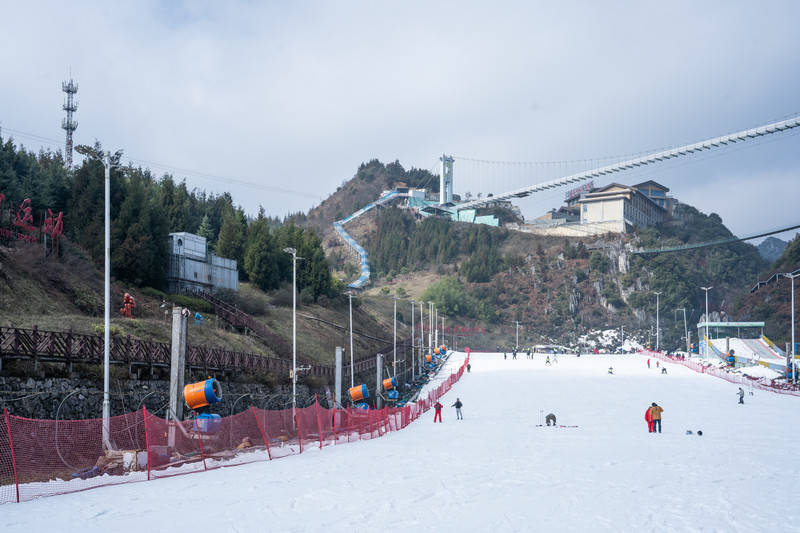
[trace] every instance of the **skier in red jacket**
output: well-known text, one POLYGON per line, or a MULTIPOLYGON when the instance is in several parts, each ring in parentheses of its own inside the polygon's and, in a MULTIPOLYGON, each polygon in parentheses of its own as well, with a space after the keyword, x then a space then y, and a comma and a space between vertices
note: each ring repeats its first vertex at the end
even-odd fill
POLYGON ((654 427, 652 415, 650 406, 648 407, 645 413, 645 419, 648 425, 648 431, 651 433, 655 432, 654 431, 654 427))
POLYGON ((437 420, 437 417, 440 423, 442 423, 442 418, 441 414, 442 408, 443 407, 441 403, 437 401, 435 405, 434 406, 435 411, 434 420, 434 424, 437 420))

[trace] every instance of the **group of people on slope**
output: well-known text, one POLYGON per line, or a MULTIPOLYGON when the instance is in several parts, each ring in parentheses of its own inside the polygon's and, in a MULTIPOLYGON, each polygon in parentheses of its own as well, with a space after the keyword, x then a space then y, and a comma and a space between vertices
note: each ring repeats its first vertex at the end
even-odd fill
MULTIPOLYGON (((656 368, 661 368, 661 373, 663 374, 667 374, 667 370, 666 365, 662 366, 660 365, 660 361, 656 360, 656 368)), ((647 367, 651 369, 651 363, 650 359, 647 359, 647 367)))
POLYGON ((645 419, 648 425, 648 429, 650 433, 661 433, 661 423, 663 408, 654 402, 647 409, 645 413, 645 419))
MULTIPOLYGON (((438 400, 433 406, 435 410, 434 419, 434 423, 438 421, 438 422, 442 423, 442 410, 443 406, 438 400)), ((456 408, 456 414, 458 420, 463 420, 463 416, 461 410, 463 404, 457 396, 456 401, 450 406, 456 408)))

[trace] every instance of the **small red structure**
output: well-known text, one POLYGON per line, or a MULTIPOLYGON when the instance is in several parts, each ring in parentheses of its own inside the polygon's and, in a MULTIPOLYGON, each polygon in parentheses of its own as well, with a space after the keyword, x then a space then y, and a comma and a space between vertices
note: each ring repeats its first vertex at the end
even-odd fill
POLYGON ((127 318, 132 318, 132 309, 136 307, 135 300, 127 291, 124 295, 123 307, 120 309, 120 313, 127 318))

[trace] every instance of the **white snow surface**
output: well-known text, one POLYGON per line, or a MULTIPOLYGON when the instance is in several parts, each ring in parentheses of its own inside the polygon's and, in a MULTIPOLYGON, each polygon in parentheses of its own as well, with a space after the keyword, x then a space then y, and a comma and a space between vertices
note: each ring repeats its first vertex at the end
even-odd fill
MULTIPOLYGON (((444 424, 433 424, 432 410, 403 430, 377 439, 334 446, 276 460, 146 482, 119 485, 1 507, 0 528, 3 532, 64 531, 108 532, 177 531, 287 531, 292 532, 415 531, 800 531, 798 462, 785 459, 798 455, 797 428, 800 423, 800 398, 763 392, 745 398, 745 405, 737 405, 737 385, 669 363, 666 376, 639 355, 560 357, 555 365, 545 367, 544 356, 503 360, 502 354, 472 354, 472 369, 444 398, 444 424), (663 434, 648 434, 643 413, 653 400, 663 407, 663 434), (540 417, 552 411, 561 423, 579 428, 536 427, 540 417), (456 421, 452 404, 458 396, 463 402, 464 421, 456 421), (684 434, 702 429, 704 436, 684 434)), ((448 365, 455 369, 463 358, 455 353, 448 365)))

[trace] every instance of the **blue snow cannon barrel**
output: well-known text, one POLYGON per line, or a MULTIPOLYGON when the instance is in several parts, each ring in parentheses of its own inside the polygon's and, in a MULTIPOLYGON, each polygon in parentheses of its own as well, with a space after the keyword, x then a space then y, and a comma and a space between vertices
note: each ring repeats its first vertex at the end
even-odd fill
POLYGON ((221 429, 222 417, 218 414, 202 413, 197 416, 194 422, 193 429, 197 432, 207 434, 215 434, 221 429))
POLYGON ((367 403, 361 402, 355 404, 355 408, 358 410, 369 410, 369 407, 367 403))

